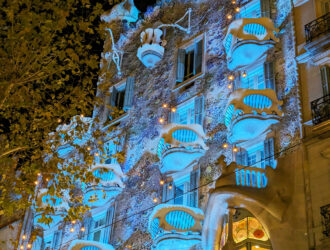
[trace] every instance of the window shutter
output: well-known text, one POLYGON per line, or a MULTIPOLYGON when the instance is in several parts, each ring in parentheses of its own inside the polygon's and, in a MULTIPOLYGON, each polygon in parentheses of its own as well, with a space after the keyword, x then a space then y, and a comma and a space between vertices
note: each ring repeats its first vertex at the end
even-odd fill
POLYGON ((322 85, 323 93, 324 96, 329 94, 330 92, 330 68, 328 66, 324 66, 320 68, 321 74, 321 81, 322 85))
POLYGON ((203 39, 196 43, 195 42, 194 55, 194 75, 198 74, 202 72, 202 68, 203 50, 203 39))
POLYGON ((247 151, 241 148, 240 147, 240 151, 236 153, 236 162, 238 165, 247 166, 248 164, 248 158, 247 151))
POLYGON ((93 234, 95 223, 95 222, 91 216, 89 219, 88 228, 88 232, 87 236, 88 234, 87 238, 88 237, 87 239, 89 240, 93 240, 93 234))
POLYGON ((118 92, 116 88, 114 87, 113 86, 110 98, 110 105, 114 107, 116 106, 116 101, 118 92))
POLYGON ((241 88, 241 75, 240 75, 234 79, 234 90, 236 90, 240 88, 241 88))
POLYGON ((198 193, 199 171, 197 170, 195 170, 191 172, 190 177, 190 200, 189 200, 191 208, 192 207, 198 207, 198 193))
POLYGON ((195 99, 194 107, 195 109, 195 123, 203 126, 203 121, 204 105, 204 96, 200 95, 202 96, 197 96, 195 99))
POLYGON ((171 112, 169 109, 168 116, 168 123, 179 123, 179 115, 178 111, 174 112, 171 112))
POLYGON ((175 187, 173 180, 172 182, 169 182, 163 185, 163 191, 162 202, 168 202, 170 204, 174 204, 175 187), (171 184, 172 186, 172 187, 170 190, 169 187, 171 184))
POLYGON ((133 77, 128 77, 126 81, 125 95, 124 104, 124 110, 126 111, 131 108, 133 104, 134 90, 134 84, 135 78, 133 77))
POLYGON ((265 62, 264 65, 265 83, 265 87, 269 89, 274 89, 272 90, 276 91, 275 86, 275 82, 274 67, 274 63, 272 62, 265 62))
POLYGON ((262 17, 266 17, 271 18, 271 7, 270 0, 263 0, 259 1, 261 2, 261 15, 262 17))
POLYGON ((176 81, 179 82, 183 82, 184 78, 185 64, 185 55, 186 53, 184 49, 178 49, 177 62, 177 77, 176 81))
POLYGON ((106 226, 104 232, 103 243, 110 243, 110 237, 111 231, 113 227, 112 225, 111 225, 113 221, 114 209, 114 205, 113 205, 107 210, 106 217, 106 226))
POLYGON ((271 138, 266 139, 264 142, 265 160, 265 165, 268 166, 272 166, 270 167, 275 168, 275 160, 274 153, 275 155, 274 146, 274 138, 271 137, 271 138))

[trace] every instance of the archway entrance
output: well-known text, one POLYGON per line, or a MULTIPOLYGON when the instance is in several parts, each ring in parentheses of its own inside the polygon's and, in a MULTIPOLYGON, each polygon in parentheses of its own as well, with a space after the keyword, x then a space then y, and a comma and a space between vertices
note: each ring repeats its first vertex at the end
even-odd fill
POLYGON ((241 208, 228 208, 229 212, 225 217, 221 232, 220 247, 221 250, 268 250, 272 249, 269 237, 267 233, 262 225, 257 218, 254 217, 248 210, 241 208))

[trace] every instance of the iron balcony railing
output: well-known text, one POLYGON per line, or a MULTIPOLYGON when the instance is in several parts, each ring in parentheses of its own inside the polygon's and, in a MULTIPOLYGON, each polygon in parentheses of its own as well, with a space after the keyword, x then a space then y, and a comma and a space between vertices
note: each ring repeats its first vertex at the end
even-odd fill
POLYGON ((328 12, 328 13, 320 17, 305 25, 305 30, 306 42, 308 43, 312 42, 313 39, 323 34, 325 34, 329 32, 330 28, 330 12, 328 12))
POLYGON ((321 212, 323 228, 324 228, 323 234, 327 237, 330 237, 330 204, 323 206, 320 208, 321 212))
POLYGON ((313 124, 316 125, 328 120, 329 118, 330 120, 330 94, 328 94, 324 96, 311 102, 312 118, 313 124))

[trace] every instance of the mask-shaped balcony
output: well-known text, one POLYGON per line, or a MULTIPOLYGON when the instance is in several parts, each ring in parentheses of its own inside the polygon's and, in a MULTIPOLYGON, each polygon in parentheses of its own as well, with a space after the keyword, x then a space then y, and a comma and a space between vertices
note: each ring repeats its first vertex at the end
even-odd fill
POLYGON ((119 194, 124 186, 122 179, 125 177, 121 169, 119 164, 98 164, 93 166, 91 170, 94 176, 100 179, 100 183, 92 183, 86 187, 84 187, 85 194, 84 195, 84 201, 88 206, 95 207, 103 206, 110 201, 119 194))
POLYGON ((225 115, 225 124, 229 131, 228 138, 229 142, 234 143, 249 140, 261 135, 273 124, 278 123, 283 113, 279 108, 283 102, 278 100, 275 91, 271 89, 253 90, 255 89, 239 89, 231 93, 225 115))
POLYGON ((124 20, 128 22, 135 22, 138 20, 138 16, 140 11, 135 7, 134 2, 133 0, 125 0, 120 3, 114 6, 109 14, 105 14, 101 16, 101 20, 109 23, 116 20, 122 21, 124 20))
POLYGON ((49 215, 45 216, 52 219, 52 222, 48 224, 40 223, 38 221, 41 217, 42 216, 37 214, 34 218, 34 224, 46 229, 53 227, 63 220, 62 214, 69 209, 69 206, 66 200, 67 200, 67 195, 69 194, 64 194, 64 198, 61 198, 47 194, 47 189, 41 189, 39 192, 37 199, 36 206, 44 208, 48 206, 54 207, 55 212, 54 215, 49 215))
POLYGON ((115 249, 112 245, 96 241, 80 240, 73 240, 68 249, 69 250, 113 250, 115 249))
POLYGON ((234 21, 230 24, 228 29, 227 34, 224 40, 224 46, 226 51, 227 57, 227 65, 230 70, 238 70, 244 67, 252 64, 264 56, 269 49, 272 48, 279 39, 275 37, 275 32, 279 32, 277 28, 275 28, 274 24, 271 19, 265 17, 260 18, 248 18, 238 19, 234 21))
POLYGON ((148 228, 151 235, 153 239, 154 244, 153 249, 191 249, 190 247, 200 243, 201 239, 202 223, 203 223, 204 215, 203 211, 199 209, 181 205, 174 205, 162 204, 155 207, 152 213, 149 218, 149 224, 148 228))
POLYGON ((142 63, 148 68, 153 68, 163 57, 164 53, 164 49, 163 45, 164 43, 161 39, 162 34, 163 36, 163 31, 159 29, 155 29, 149 28, 147 29, 141 33, 141 45, 138 49, 137 54, 137 56, 142 63))
POLYGON ((157 153, 162 163, 161 169, 160 170, 162 174, 166 173, 168 174, 178 172, 184 169, 188 166, 195 161, 198 161, 200 157, 204 155, 205 151, 209 148, 205 144, 204 140, 206 139, 206 136, 201 125, 197 124, 176 124, 172 123, 164 126, 162 133, 162 137, 159 142, 158 146, 157 153))

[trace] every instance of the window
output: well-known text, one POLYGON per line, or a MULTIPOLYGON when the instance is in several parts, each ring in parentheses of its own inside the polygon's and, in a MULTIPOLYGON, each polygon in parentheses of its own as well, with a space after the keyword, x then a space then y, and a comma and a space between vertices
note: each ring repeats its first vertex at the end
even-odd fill
POLYGON ((203 47, 204 39, 202 38, 200 38, 194 41, 192 44, 185 48, 182 48, 178 49, 177 64, 177 79, 176 77, 177 84, 179 84, 190 79, 191 78, 202 73, 203 68, 202 63, 203 65, 203 53, 204 45, 203 47))
MULTIPOLYGON (((122 110, 126 112, 131 108, 133 103, 134 89, 134 82, 135 78, 133 77, 128 77, 125 82, 116 85, 111 88, 110 102, 108 104, 113 107, 115 107, 119 110, 122 110)), ((111 119, 111 115, 110 113, 110 117, 111 119)))
POLYGON ((324 66, 320 68, 321 74, 321 81, 323 93, 323 96, 330 94, 330 68, 328 66, 324 66))
POLYGON ((194 207, 198 207, 198 196, 199 174, 199 170, 194 170, 188 174, 179 178, 167 183, 163 187, 163 197, 162 201, 167 202, 171 204, 184 205, 194 207))
POLYGON ((240 148, 240 151, 236 153, 236 163, 240 165, 252 167, 262 168, 263 170, 266 166, 270 166, 274 168, 276 167, 275 155, 274 146, 274 140, 273 138, 269 138, 264 141, 255 145, 244 148, 240 148))
POLYGON ((322 15, 323 15, 327 14, 330 10, 330 1, 328 0, 324 0, 322 1, 321 2, 321 11, 322 15))
POLYGON ((239 77, 237 81, 235 83, 235 89, 241 88, 256 89, 273 89, 275 92, 275 82, 274 67, 274 63, 272 62, 264 62, 266 63, 262 64, 256 66, 252 68, 250 68, 243 72, 247 73, 246 77, 239 77))
POLYGON ((56 250, 60 249, 59 246, 60 248, 61 238, 61 230, 59 230, 54 233, 52 245, 52 249, 56 250))
POLYGON ((203 125, 204 102, 204 97, 202 96, 197 96, 177 106, 175 112, 170 112, 169 115, 169 123, 188 124, 198 124, 203 125))
POLYGON ((91 220, 93 221, 91 227, 89 239, 90 240, 96 241, 104 243, 109 243, 110 239, 111 229, 111 225, 113 220, 114 212, 114 205, 110 207, 104 212, 95 216, 96 217, 91 220))
POLYGON ((239 12, 236 16, 237 20, 239 18, 250 18, 271 17, 271 9, 270 0, 255 0, 246 4, 240 8, 240 14, 239 12))

